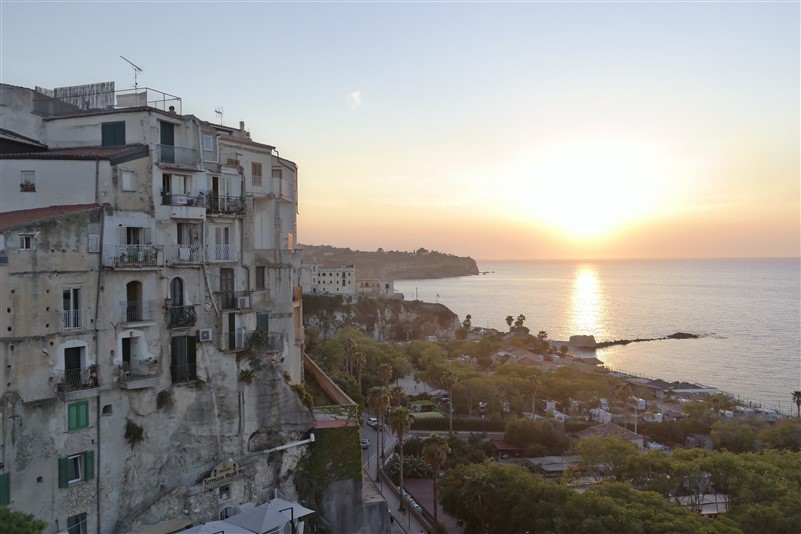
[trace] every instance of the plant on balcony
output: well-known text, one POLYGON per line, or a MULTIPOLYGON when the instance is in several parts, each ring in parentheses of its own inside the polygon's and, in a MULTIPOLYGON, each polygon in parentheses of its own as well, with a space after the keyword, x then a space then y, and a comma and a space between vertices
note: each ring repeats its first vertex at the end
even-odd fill
POLYGON ((35 192, 36 190, 35 183, 27 180, 20 183, 20 191, 23 192, 35 192))
POLYGON ((126 418, 126 428, 124 436, 126 440, 132 448, 138 443, 144 440, 144 430, 141 426, 130 420, 126 418))
POLYGON ((173 399, 172 394, 170 390, 163 390, 157 394, 156 400, 157 404, 157 409, 162 410, 169 410, 173 405, 173 399))
POLYGON ((250 385, 252 381, 255 376, 255 371, 252 369, 241 369, 239 375, 239 380, 244 383, 250 385))

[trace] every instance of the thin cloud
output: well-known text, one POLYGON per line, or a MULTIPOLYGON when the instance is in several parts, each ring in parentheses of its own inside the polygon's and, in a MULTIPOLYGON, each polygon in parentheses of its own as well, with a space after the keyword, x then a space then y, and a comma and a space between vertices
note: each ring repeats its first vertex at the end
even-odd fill
POLYGON ((357 90, 352 92, 348 96, 348 104, 350 108, 354 110, 358 108, 362 103, 362 94, 361 90, 357 90))

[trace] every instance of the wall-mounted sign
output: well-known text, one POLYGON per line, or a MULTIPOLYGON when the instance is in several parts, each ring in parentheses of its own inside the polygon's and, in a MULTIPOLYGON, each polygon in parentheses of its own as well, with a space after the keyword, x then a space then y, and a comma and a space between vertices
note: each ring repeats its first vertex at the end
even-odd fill
POLYGON ((246 469, 240 467, 237 463, 232 460, 228 460, 217 465, 211 472, 210 477, 203 479, 203 487, 206 489, 212 488, 228 482, 233 479, 240 477, 245 473, 246 469))

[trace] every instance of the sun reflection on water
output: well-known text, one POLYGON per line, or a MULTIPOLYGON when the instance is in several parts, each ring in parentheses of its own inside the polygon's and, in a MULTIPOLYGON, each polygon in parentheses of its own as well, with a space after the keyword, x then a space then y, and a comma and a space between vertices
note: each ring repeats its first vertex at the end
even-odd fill
POLYGON ((573 284, 572 303, 570 318, 569 332, 573 335, 588 335, 603 336, 603 323, 604 309, 603 294, 596 270, 592 265, 584 264, 577 267, 573 284))

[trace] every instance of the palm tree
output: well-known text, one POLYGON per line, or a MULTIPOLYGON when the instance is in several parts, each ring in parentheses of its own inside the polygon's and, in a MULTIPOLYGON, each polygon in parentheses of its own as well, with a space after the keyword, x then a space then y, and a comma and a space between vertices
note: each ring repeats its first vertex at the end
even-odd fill
POLYGON ((367 364, 365 355, 361 352, 356 352, 354 355, 354 364, 356 368, 358 377, 359 391, 361 394, 362 390, 362 368, 367 364))
POLYGON ((390 402, 391 406, 395 407, 399 407, 403 403, 406 398, 406 394, 402 386, 397 385, 390 388, 390 402))
POLYGON ((454 400, 452 395, 452 391, 454 386, 458 380, 456 373, 449 369, 443 372, 439 380, 443 388, 447 390, 449 394, 449 432, 453 433, 452 421, 453 413, 453 404, 454 400))
MULTIPOLYGON (((397 437, 399 444, 399 472, 401 495, 404 487, 404 471, 403 462, 404 460, 403 445, 404 436, 409 432, 414 419, 410 411, 404 407, 395 407, 389 411, 389 421, 390 427, 397 437)), ((403 501, 401 498, 401 504, 399 509, 403 509, 403 501)))
POLYGON ((447 441, 444 437, 438 434, 433 434, 423 441, 422 453, 425 460, 431 467, 433 474, 434 518, 435 529, 438 523, 438 501, 437 497, 438 479, 438 474, 445 462, 450 451, 447 441))
POLYGON ((383 435, 383 424, 384 414, 390 402, 389 393, 387 387, 372 387, 367 393, 368 405, 375 414, 378 421, 378 438, 379 454, 376 460, 376 479, 379 479, 380 460, 384 458, 383 435))
POLYGON ((393 372, 392 366, 387 363, 382 363, 378 368, 376 374, 380 382, 384 386, 388 386, 388 385, 392 378, 393 372))
POLYGON ((797 405, 798 413, 798 417, 801 418, 801 391, 794 391, 792 394, 792 398, 796 405, 797 405))
POLYGON ((344 351, 346 359, 345 371, 352 375, 352 371, 351 358, 354 353, 356 348, 355 343, 352 337, 347 337, 344 341, 344 351))
POLYGON ((535 405, 537 391, 540 384, 539 378, 534 374, 529 380, 528 388, 528 392, 530 399, 531 397, 532 414, 536 416, 536 403, 535 405))
POLYGON ((629 398, 632 394, 631 389, 629 385, 624 383, 624 384, 618 386, 615 391, 615 397, 622 402, 624 421, 624 425, 627 430, 627 414, 628 412, 627 407, 627 403, 629 398))
POLYGON ((512 315, 508 315, 505 319, 506 322, 511 332, 511 328, 514 321, 514 319, 512 315))
POLYGON ((524 323, 526 319, 525 315, 521 314, 520 313, 514 323, 516 329, 522 328, 524 323))

